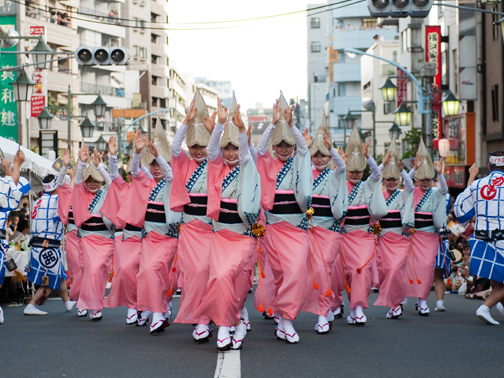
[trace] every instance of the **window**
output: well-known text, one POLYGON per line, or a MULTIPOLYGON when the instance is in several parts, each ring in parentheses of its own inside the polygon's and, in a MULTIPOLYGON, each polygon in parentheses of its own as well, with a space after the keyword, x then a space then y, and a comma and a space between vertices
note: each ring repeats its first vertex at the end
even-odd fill
POLYGON ((155 34, 152 34, 151 32, 151 43, 156 43, 157 45, 159 38, 159 36, 155 34))
POLYGON ((151 55, 151 63, 154 64, 158 64, 159 57, 155 55, 151 55))
POLYGON ((138 46, 134 46, 134 56, 136 57, 145 58, 143 59, 147 58, 147 49, 143 47, 138 46))
POLYGON ((319 29, 320 27, 320 18, 316 17, 314 17, 310 19, 311 24, 311 28, 314 29, 319 29))
POLYGON ((321 43, 317 41, 313 41, 315 42, 311 42, 311 52, 313 53, 317 53, 321 52, 321 43))

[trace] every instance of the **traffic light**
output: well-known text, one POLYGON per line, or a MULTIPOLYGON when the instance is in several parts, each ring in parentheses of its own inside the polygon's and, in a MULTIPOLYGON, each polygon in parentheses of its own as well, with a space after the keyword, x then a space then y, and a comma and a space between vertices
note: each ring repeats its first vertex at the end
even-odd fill
POLYGON ((75 53, 75 57, 79 65, 123 65, 127 64, 131 56, 129 50, 123 47, 86 47, 80 46, 75 53))
POLYGON ((428 15, 433 4, 433 0, 368 0, 368 8, 372 17, 379 17, 384 18, 390 16, 394 18, 414 17, 421 18, 425 17, 428 15))

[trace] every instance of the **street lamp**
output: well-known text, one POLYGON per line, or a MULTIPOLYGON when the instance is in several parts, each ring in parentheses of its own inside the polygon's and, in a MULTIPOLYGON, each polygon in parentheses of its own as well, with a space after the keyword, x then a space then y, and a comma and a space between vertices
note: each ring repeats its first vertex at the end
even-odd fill
POLYGON ((403 102, 398 109, 393 112, 395 116, 395 122, 400 126, 407 126, 409 125, 411 121, 411 117, 412 113, 403 102))
POLYGON ((86 138, 90 138, 93 134, 94 130, 96 126, 90 121, 87 115, 86 115, 84 120, 80 125, 82 137, 86 138))
POLYGON ((389 77, 387 79, 383 86, 379 88, 381 92, 384 102, 391 102, 395 101, 396 97, 397 90, 397 86, 393 84, 389 77))
POLYGON ((51 123, 54 116, 46 109, 48 108, 44 108, 40 114, 37 117, 39 125, 39 128, 42 130, 46 129, 50 129, 51 123))
POLYGON ((402 133, 402 131, 395 121, 394 121, 393 125, 389 128, 389 136, 391 140, 393 139, 398 140, 400 136, 402 133))
POLYGON ((103 99, 99 93, 97 97, 95 100, 92 104, 93 110, 95 117, 101 117, 105 116, 105 113, 107 104, 103 99))
POLYGON ((452 116, 458 114, 459 110, 460 102, 453 94, 450 90, 446 96, 441 102, 445 116, 452 116))
POLYGON ((105 151, 107 148, 107 144, 108 144, 106 140, 104 139, 102 135, 100 135, 98 139, 95 143, 97 148, 98 148, 98 151, 105 151))
POLYGON ((23 102, 26 101, 30 101, 31 97, 32 97, 33 89, 36 83, 28 77, 24 69, 19 69, 17 77, 15 81, 11 83, 13 86, 15 100, 23 102))
POLYGON ((344 122, 345 126, 345 129, 352 129, 355 121, 356 119, 352 114, 350 110, 349 110, 346 115, 342 118, 344 122))
POLYGON ((34 55, 35 62, 37 63, 36 66, 37 69, 46 69, 49 58, 52 55, 53 51, 46 43, 41 36, 37 44, 33 49, 28 51, 28 53, 34 55))

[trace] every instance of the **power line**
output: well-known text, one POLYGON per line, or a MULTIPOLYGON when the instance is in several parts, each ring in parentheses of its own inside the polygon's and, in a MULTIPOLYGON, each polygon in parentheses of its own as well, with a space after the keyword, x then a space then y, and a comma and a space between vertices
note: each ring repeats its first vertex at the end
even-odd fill
MULTIPOLYGON (((330 9, 325 9, 321 11, 306 15, 306 17, 327 12, 361 3, 366 0, 361 0, 350 2, 353 0, 343 0, 338 2, 325 5, 304 10, 269 16, 258 17, 251 19, 220 21, 216 21, 196 23, 185 23, 175 24, 175 25, 192 24, 199 24, 203 25, 208 24, 222 23, 239 22, 243 22, 251 20, 266 20, 294 14, 307 12, 323 8, 327 8, 335 5, 344 4, 330 9)), ((29 5, 30 8, 46 13, 50 13, 52 10, 57 11, 59 10, 67 13, 84 15, 98 17, 103 20, 94 20, 72 16, 71 19, 78 20, 94 23, 112 25, 108 22, 104 22, 104 20, 124 21, 137 23, 139 21, 146 23, 158 25, 174 25, 174 23, 155 22, 136 19, 129 19, 95 15, 77 11, 69 11, 65 9, 52 8, 50 10, 29 5)), ((249 27, 259 25, 264 25, 264 23, 261 24, 255 24, 227 26, 200 28, 182 28, 160 27, 142 27, 135 25, 115 25, 121 27, 148 30, 184 31, 228 29, 242 27, 249 27)), ((10 0, 13 2, 27 6, 25 2, 17 0, 10 0)), ((288 21, 298 18, 292 18, 292 19, 274 21, 272 22, 288 21)))

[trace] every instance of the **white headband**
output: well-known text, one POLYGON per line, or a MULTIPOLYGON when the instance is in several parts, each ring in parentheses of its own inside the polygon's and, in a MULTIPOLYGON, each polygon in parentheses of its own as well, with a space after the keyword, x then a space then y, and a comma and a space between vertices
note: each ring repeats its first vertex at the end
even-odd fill
POLYGON ((490 156, 489 158, 489 162, 491 165, 500 166, 504 166, 504 156, 490 156))
POLYGON ((57 177, 54 177, 56 178, 52 181, 48 183, 42 183, 43 188, 45 192, 51 192, 55 190, 56 190, 57 186, 57 177))

